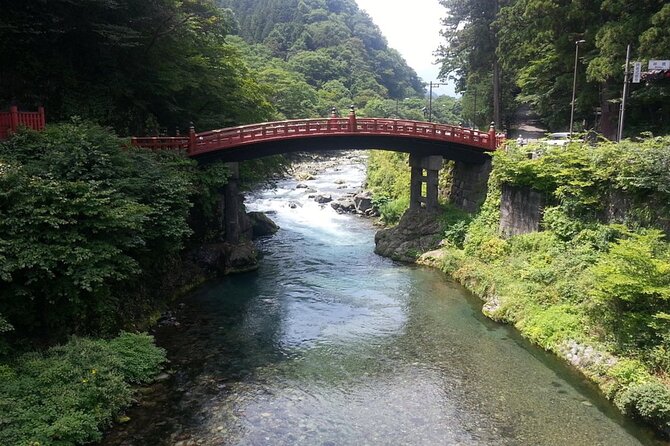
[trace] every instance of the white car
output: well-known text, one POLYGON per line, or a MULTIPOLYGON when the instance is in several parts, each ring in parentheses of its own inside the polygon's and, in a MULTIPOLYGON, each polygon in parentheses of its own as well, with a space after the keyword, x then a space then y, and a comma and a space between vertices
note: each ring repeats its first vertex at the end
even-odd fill
POLYGON ((556 133, 550 133, 547 137, 543 142, 548 145, 562 146, 567 144, 570 140, 570 132, 558 132, 556 133))

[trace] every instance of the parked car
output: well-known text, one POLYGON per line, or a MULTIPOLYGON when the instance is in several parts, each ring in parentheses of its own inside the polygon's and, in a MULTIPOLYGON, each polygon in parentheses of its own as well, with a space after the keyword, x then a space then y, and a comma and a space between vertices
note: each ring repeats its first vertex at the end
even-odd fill
POLYGON ((548 145, 562 146, 567 144, 570 140, 570 132, 557 132, 548 134, 546 139, 543 140, 544 143, 548 145))

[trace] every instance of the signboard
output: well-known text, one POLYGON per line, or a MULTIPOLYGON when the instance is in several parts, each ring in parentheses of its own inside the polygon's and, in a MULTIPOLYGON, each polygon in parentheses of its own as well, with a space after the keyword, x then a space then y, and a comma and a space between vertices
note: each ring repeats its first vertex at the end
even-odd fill
POLYGON ((670 60, 650 60, 649 63, 648 68, 650 71, 653 70, 669 70, 670 68, 670 60))
POLYGON ((641 71, 642 63, 640 62, 633 62, 633 75, 632 82, 635 83, 640 83, 641 77, 641 71))

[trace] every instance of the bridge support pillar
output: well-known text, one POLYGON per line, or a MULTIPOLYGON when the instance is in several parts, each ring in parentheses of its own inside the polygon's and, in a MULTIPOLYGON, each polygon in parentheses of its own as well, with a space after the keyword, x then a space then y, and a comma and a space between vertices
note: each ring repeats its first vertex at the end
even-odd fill
POLYGON ((416 209, 437 210, 439 206, 438 199, 438 177, 443 161, 442 156, 432 156, 422 157, 410 154, 411 179, 410 182, 410 209, 416 209), (425 195, 422 194, 425 189, 425 195))
POLYGON ((225 241, 231 243, 239 243, 241 234, 240 215, 241 204, 239 190, 239 163, 235 162, 225 163, 229 170, 229 177, 223 191, 225 207, 223 214, 223 226, 225 237, 225 241))

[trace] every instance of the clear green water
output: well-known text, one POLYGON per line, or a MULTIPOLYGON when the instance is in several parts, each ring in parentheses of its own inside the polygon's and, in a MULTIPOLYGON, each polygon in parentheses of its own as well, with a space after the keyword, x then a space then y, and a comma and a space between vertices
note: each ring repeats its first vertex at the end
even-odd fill
MULTIPOLYGON (((295 182, 286 181, 276 191, 265 191, 249 200, 249 207, 269 211, 282 228, 276 236, 259 244, 264 256, 260 271, 211 283, 185 300, 176 313, 179 326, 163 326, 156 331, 159 343, 168 349, 174 376, 144 392, 139 406, 128 413, 132 421, 111 431, 102 444, 111 445, 534 445, 621 445, 658 444, 644 431, 626 422, 593 389, 559 361, 526 343, 510 329, 483 318, 479 301, 435 271, 400 265, 373 254, 374 229, 369 222, 354 216, 340 216, 306 198, 306 191, 295 189, 295 182), (303 205, 290 210, 290 200, 303 205)), ((333 182, 338 179, 353 187, 363 180, 363 167, 343 163, 322 173, 309 185, 321 192, 344 193, 333 182)))

